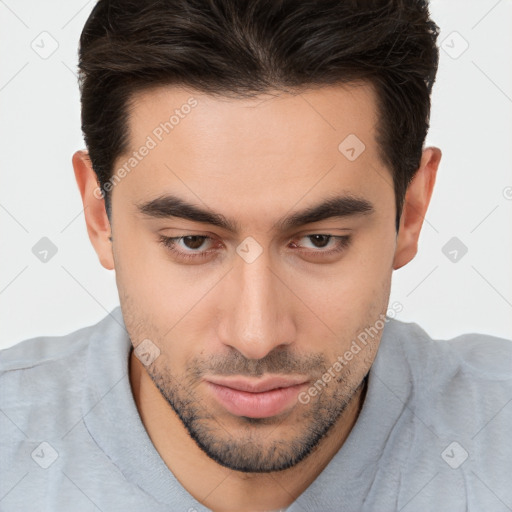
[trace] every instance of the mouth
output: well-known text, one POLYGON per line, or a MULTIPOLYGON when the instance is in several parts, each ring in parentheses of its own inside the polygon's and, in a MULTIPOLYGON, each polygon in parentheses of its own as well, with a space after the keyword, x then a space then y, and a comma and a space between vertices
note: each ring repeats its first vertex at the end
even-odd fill
POLYGON ((297 397, 301 390, 307 386, 308 380, 302 377, 289 377, 274 376, 261 379, 248 379, 237 377, 231 378, 212 377, 205 380, 209 391, 220 405, 233 415, 254 418, 266 418, 278 415, 293 407, 297 402, 297 397))

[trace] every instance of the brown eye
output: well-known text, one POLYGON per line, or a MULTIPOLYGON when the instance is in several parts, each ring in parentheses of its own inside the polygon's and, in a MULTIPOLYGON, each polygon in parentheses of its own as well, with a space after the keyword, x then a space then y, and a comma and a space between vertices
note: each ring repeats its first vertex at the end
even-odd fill
POLYGON ((336 261, 342 257, 344 253, 349 246, 351 241, 351 235, 340 236, 320 233, 320 234, 305 235, 296 240, 292 241, 291 245, 301 256, 304 260, 320 263, 327 263, 336 261))
POLYGON ((314 246, 318 248, 322 248, 326 246, 329 242, 331 237, 330 235, 316 234, 315 235, 311 235, 308 237, 312 242, 314 246))
POLYGON ((200 249, 204 242, 207 237, 203 236, 193 235, 188 235, 190 236, 186 236, 182 237, 183 244, 184 244, 186 248, 191 249, 200 249))
POLYGON ((219 244, 213 239, 206 235, 186 235, 174 237, 169 237, 161 235, 159 241, 170 253, 172 258, 179 263, 198 264, 204 262, 213 260, 218 252, 219 244))

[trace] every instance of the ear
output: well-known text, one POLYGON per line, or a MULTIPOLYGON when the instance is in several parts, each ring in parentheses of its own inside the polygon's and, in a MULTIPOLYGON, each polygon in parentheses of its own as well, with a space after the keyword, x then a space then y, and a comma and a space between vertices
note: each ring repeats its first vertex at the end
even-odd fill
POLYGON ((425 216, 431 197, 435 182, 437 171, 441 157, 441 150, 435 147, 430 147, 424 149, 419 167, 413 179, 409 185, 406 193, 401 217, 393 265, 393 269, 398 269, 410 262, 417 253, 418 240, 425 216))
POLYGON ((106 213, 105 204, 100 188, 87 151, 82 150, 74 153, 72 160, 75 176, 82 199, 87 229, 90 240, 96 252, 103 267, 109 270, 114 269, 114 262, 112 248, 112 244, 110 240, 111 232, 110 222, 106 213))

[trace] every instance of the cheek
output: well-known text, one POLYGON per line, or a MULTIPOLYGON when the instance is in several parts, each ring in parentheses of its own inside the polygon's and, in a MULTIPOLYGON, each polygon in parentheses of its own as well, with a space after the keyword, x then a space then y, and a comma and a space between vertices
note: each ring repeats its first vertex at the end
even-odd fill
POLYGON ((180 275, 167 257, 164 247, 158 242, 154 233, 138 228, 134 222, 115 222, 113 226, 114 240, 113 244, 116 274, 121 286, 140 302, 156 302, 161 303, 163 299, 176 296, 176 291, 170 284, 176 282, 178 286, 180 275))
POLYGON ((173 271, 173 266, 168 263, 163 256, 163 249, 146 235, 141 235, 127 226, 122 228, 114 225, 114 252, 116 279, 121 303, 130 308, 130 317, 136 318, 138 323, 146 330, 151 330, 151 335, 156 336, 155 330, 160 333, 171 325, 180 309, 178 306, 187 298, 183 296, 187 288, 181 285, 179 281, 180 275, 173 271))
MULTIPOLYGON (((145 235, 119 229, 115 237, 114 250, 116 269, 116 278, 121 304, 126 317, 130 318, 131 330, 136 330, 138 338, 158 339, 165 351, 175 350, 175 340, 203 339, 205 334, 200 332, 201 328, 211 325, 211 316, 215 310, 212 300, 214 289, 221 276, 216 271, 198 276, 199 268, 187 267, 174 264, 166 253, 166 249, 153 240, 144 239, 145 235)), ((188 344, 192 347, 198 345, 188 344)))
POLYGON ((299 295, 303 294, 319 313, 335 325, 357 325, 374 316, 378 316, 387 303, 390 291, 394 250, 394 236, 384 238, 381 234, 376 241, 374 237, 368 235, 366 241, 363 237, 346 255, 344 259, 332 267, 331 271, 309 276, 305 273, 301 279, 297 279, 296 283, 301 288, 297 290, 299 295))

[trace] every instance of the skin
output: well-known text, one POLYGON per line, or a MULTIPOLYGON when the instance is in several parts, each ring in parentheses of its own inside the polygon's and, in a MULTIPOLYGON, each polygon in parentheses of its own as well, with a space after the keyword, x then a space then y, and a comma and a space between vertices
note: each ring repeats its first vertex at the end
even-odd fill
MULTIPOLYGON (((369 84, 334 86, 303 90, 300 95, 280 94, 240 100, 215 97, 178 87, 162 87, 136 95, 130 117, 130 152, 140 147, 157 126, 192 96, 198 103, 112 190, 112 213, 110 222, 96 191, 97 183, 86 151, 76 151, 72 160, 83 201, 88 233, 103 267, 115 270, 123 316, 134 347, 148 338, 161 354, 147 367, 132 353, 129 370, 134 399, 148 434, 165 463, 191 495, 214 511, 264 511, 287 507, 311 484, 344 443, 358 417, 367 390, 364 381, 377 352, 381 333, 347 364, 306 404, 296 401, 281 414, 258 421, 228 412, 211 394, 204 378, 217 373, 234 374, 258 381, 262 375, 302 376, 312 384, 343 354, 361 331, 372 325, 387 311, 392 271, 408 263, 416 254, 419 235, 432 192, 442 152, 432 147, 424 149, 420 166, 407 192, 399 233, 395 229, 395 202, 391 172, 381 161, 375 140, 376 108, 374 92, 369 84), (152 217, 141 212, 139 206, 168 193, 235 222, 238 230, 232 232, 211 224, 174 217, 152 217), (328 218, 282 230, 277 221, 338 195, 361 198, 371 203, 374 211, 328 218), (198 250, 211 250, 205 257, 186 261, 160 242, 159 236, 210 236, 198 250), (337 149, 348 134, 356 134, 366 149, 352 162, 337 149), (263 252, 249 264, 235 250, 248 236, 256 240, 263 252), (337 253, 325 254, 336 246, 335 239, 328 238, 327 246, 318 246, 314 235, 350 236, 350 243, 337 253), (325 429, 320 439, 311 430, 325 429), (189 436, 192 429, 199 443, 189 436)), ((197 250, 181 242, 177 249, 189 253, 197 250)), ((126 162, 126 154, 117 159, 115 170, 126 162)))

